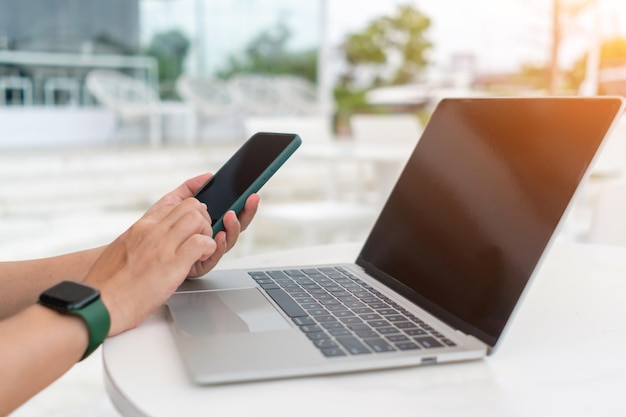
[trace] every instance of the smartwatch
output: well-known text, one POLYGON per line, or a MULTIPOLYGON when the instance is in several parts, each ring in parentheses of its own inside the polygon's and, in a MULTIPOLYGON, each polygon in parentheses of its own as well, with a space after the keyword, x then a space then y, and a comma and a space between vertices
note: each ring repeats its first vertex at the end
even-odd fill
POLYGON ((81 361, 90 355, 104 340, 107 336, 110 328, 110 317, 97 289, 91 286, 81 283, 73 281, 63 281, 50 288, 42 293, 39 298, 39 304, 45 306, 63 314, 71 314, 81 317, 88 327, 89 335, 89 343, 81 361))

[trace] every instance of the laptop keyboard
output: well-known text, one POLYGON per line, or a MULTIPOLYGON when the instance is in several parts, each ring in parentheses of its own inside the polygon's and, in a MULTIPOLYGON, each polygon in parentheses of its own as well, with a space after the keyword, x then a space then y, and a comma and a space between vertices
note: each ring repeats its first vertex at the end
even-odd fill
POLYGON ((342 267, 324 267, 320 268, 261 271, 252 271, 248 273, 299 327, 325 356, 330 357, 438 348, 449 346, 456 346, 453 342, 399 305, 342 267))

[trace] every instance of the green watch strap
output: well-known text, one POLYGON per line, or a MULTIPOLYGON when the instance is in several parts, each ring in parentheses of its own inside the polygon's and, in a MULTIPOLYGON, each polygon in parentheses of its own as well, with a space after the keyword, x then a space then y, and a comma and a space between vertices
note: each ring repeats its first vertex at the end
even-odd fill
POLYGON ((104 341, 108 334, 110 327, 110 317, 105 305, 102 301, 101 297, 99 297, 86 306, 80 309, 69 310, 68 313, 76 315, 82 318, 85 322, 89 330, 89 344, 84 354, 81 359, 81 361, 87 357, 104 341))

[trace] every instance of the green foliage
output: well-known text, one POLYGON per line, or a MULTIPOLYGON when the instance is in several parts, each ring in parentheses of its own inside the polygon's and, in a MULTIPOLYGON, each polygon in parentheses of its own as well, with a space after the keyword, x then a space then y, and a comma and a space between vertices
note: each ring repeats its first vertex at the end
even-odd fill
POLYGON ((344 87, 354 87, 357 82, 356 74, 359 69, 364 68, 374 74, 369 86, 402 84, 415 80, 421 73, 428 62, 425 55, 432 45, 426 38, 425 33, 431 23, 429 19, 412 5, 400 5, 393 15, 376 18, 367 25, 365 29, 359 32, 349 34, 342 46, 348 66, 340 81, 344 87), (385 75, 391 66, 391 77, 385 75))
POLYGON ((160 92, 162 98, 176 98, 175 85, 176 81, 183 71, 183 64, 189 50, 190 43, 186 36, 180 31, 175 29, 155 34, 144 54, 155 57, 158 65, 160 92))
POLYGON ((365 93, 371 88, 386 85, 404 84, 416 80, 428 63, 426 52, 433 46, 424 35, 431 24, 431 20, 410 4, 398 6, 394 14, 373 19, 362 31, 348 34, 341 48, 344 54, 347 65, 346 71, 340 76, 339 82, 335 89, 335 97, 338 109, 344 113, 366 108, 365 93), (370 73, 369 81, 358 79, 357 74, 370 73))
POLYGON ((275 27, 261 31, 258 35, 249 42, 241 56, 230 56, 228 65, 222 70, 218 71, 217 76, 226 79, 237 73, 259 73, 272 75, 287 74, 298 75, 315 83, 317 78, 317 50, 289 51, 288 44, 292 36, 290 29, 282 23, 278 23, 275 27))

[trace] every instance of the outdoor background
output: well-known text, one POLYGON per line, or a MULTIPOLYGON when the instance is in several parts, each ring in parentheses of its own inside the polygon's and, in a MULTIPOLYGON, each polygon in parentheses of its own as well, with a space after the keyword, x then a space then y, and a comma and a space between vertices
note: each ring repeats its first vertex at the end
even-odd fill
MULTIPOLYGON (((261 192, 262 202, 256 221, 224 261, 235 266, 237 257, 294 247, 364 239, 396 177, 438 102, 444 97, 626 95, 626 3, 622 0, 402 0, 302 0, 297 2, 285 0, 0 0, 0 261, 44 257, 108 243, 134 222, 155 200, 193 175, 216 170, 251 133, 260 130, 296 131, 305 144, 261 192)), ((626 149, 626 130, 621 122, 572 208, 558 238, 577 241, 626 244, 626 228, 620 229, 620 208, 603 211, 604 200, 626 200, 623 183, 626 149), (604 224, 614 233, 602 242, 604 224)), ((98 353, 16 412, 15 416, 117 416, 104 391, 98 353)))

